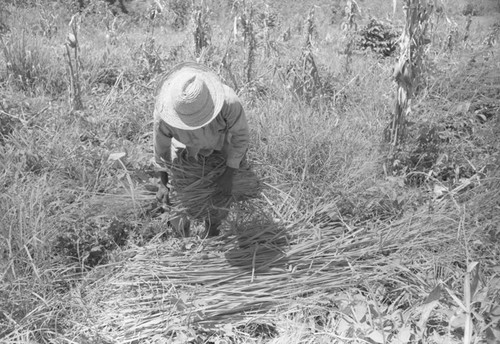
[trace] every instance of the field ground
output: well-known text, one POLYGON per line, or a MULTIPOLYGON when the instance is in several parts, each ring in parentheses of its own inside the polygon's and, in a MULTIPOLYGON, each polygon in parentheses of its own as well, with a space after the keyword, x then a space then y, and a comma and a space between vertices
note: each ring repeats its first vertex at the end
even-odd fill
POLYGON ((160 14, 148 1, 124 1, 128 14, 97 0, 85 1, 86 7, 79 12, 75 4, 59 1, 5 1, 0 6, 0 343, 500 343, 500 5, 499 1, 438 1, 430 22, 423 83, 411 105, 405 141, 388 167, 389 145, 384 140, 394 107, 396 87, 392 74, 400 52, 395 42, 404 25, 402 4, 379 0, 358 1, 359 10, 351 30, 346 29, 344 1, 204 1, 202 7, 179 0, 157 1, 163 8, 160 14), (250 162, 262 185, 259 197, 234 204, 221 237, 204 239, 195 234, 185 238, 167 225, 169 215, 155 200, 156 179, 152 165, 152 117, 155 87, 162 73, 181 61, 196 59, 215 69, 243 100, 251 128, 250 162), (233 32, 234 18, 246 31, 233 32))

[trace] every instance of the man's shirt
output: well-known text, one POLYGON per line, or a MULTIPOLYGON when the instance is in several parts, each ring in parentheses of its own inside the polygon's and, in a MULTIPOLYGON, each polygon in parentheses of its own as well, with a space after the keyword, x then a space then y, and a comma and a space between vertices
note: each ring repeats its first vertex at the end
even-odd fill
POLYGON ((237 169, 248 148, 249 138, 249 130, 247 121, 243 107, 239 99, 233 90, 229 87, 224 85, 225 98, 223 106, 216 118, 203 127, 193 130, 183 130, 170 126, 162 120, 156 110, 154 114, 154 128, 153 135, 155 160, 161 167, 165 167, 165 162, 171 162, 172 158, 171 154, 172 138, 185 145, 189 156, 195 157, 199 154, 205 156, 209 156, 215 150, 224 152, 227 162, 227 166, 237 169))

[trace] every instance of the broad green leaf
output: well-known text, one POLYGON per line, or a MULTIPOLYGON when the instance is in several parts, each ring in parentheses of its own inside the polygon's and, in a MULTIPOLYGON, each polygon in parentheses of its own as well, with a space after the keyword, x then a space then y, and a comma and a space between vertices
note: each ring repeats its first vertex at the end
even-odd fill
POLYGON ((233 328, 234 327, 230 324, 225 324, 223 327, 224 333, 225 335, 232 336, 234 335, 233 328))
POLYGON ((449 288, 445 288, 448 293, 461 309, 465 312, 467 312, 467 309, 462 302, 458 297, 454 295, 454 294, 449 288))
POLYGON ((500 305, 492 305, 489 311, 487 314, 491 319, 494 322, 500 322, 500 305))
POLYGON ((475 267, 478 266, 479 262, 470 262, 468 265, 467 271, 468 273, 472 272, 472 269, 473 271, 475 267))
POLYGON ((465 274, 464 281, 464 297, 463 301, 464 305, 466 308, 466 312, 468 312, 470 311, 472 295, 471 297, 471 290, 470 275, 468 272, 465 274))
MULTIPOLYGON (((379 318, 380 316, 380 315, 374 305, 370 304, 369 307, 369 309, 371 313, 372 317, 379 318)), ((384 313, 383 315, 385 315, 384 313)))
POLYGON ((500 341, 500 331, 495 329, 491 327, 488 327, 485 331, 486 336, 486 340, 488 344, 498 344, 500 341))
POLYGON ((367 312, 367 308, 365 304, 361 303, 357 303, 353 307, 352 306, 353 314, 355 317, 356 321, 360 323, 365 322, 367 312))
POLYGON ((433 194, 434 192, 435 197, 440 197, 442 196, 449 191, 445 186, 441 185, 435 184, 433 190, 433 194))
POLYGON ((423 305, 427 304, 433 301, 439 300, 441 296, 441 286, 439 283, 429 294, 426 298, 423 303, 423 305))
POLYGON ((401 343, 408 343, 412 334, 411 328, 408 326, 404 326, 406 327, 401 328, 398 333, 396 339, 398 341, 401 343))
POLYGON ((451 318, 449 322, 449 326, 453 329, 462 328, 464 328, 466 323, 466 315, 465 313, 461 313, 456 315, 455 315, 451 318))
POLYGON ((347 333, 348 330, 351 329, 352 325, 347 321, 344 319, 340 319, 337 325, 337 330, 339 334, 342 334, 347 333))
POLYGON ((478 262, 474 262, 474 263, 469 264, 468 272, 469 272, 471 276, 470 291, 471 296, 471 300, 473 299, 478 287, 479 283, 479 269, 478 262))
POLYGON ((181 298, 171 297, 170 300, 171 304, 175 306, 179 312, 185 311, 188 307, 185 302, 181 299, 182 297, 181 295, 181 298))
POLYGON ((366 336, 369 338, 374 341, 374 342, 383 344, 384 342, 384 336, 382 332, 377 330, 375 330, 366 336))
POLYGON ((422 311, 420 320, 418 324, 418 328, 423 332, 424 328, 425 330, 425 325, 433 309, 437 306, 438 302, 439 301, 435 300, 423 305, 419 307, 422 311))

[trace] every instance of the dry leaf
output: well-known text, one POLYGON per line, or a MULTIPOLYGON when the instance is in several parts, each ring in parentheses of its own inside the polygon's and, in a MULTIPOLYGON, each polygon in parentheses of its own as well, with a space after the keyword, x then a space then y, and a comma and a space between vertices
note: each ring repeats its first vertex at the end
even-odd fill
POLYGON ((111 153, 108 158, 108 161, 115 161, 120 159, 126 156, 126 153, 124 152, 118 152, 116 153, 111 153))

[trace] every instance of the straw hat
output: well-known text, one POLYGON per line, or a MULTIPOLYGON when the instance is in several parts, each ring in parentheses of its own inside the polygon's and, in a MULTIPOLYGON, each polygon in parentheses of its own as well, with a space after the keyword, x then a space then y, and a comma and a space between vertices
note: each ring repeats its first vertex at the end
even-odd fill
POLYGON ((188 62, 176 66, 164 77, 162 82, 159 87, 155 107, 155 116, 158 116, 169 125, 181 129, 188 130, 192 130, 200 128, 211 122, 218 114, 222 108, 224 101, 224 87, 218 76, 208 68, 200 64, 188 62))

